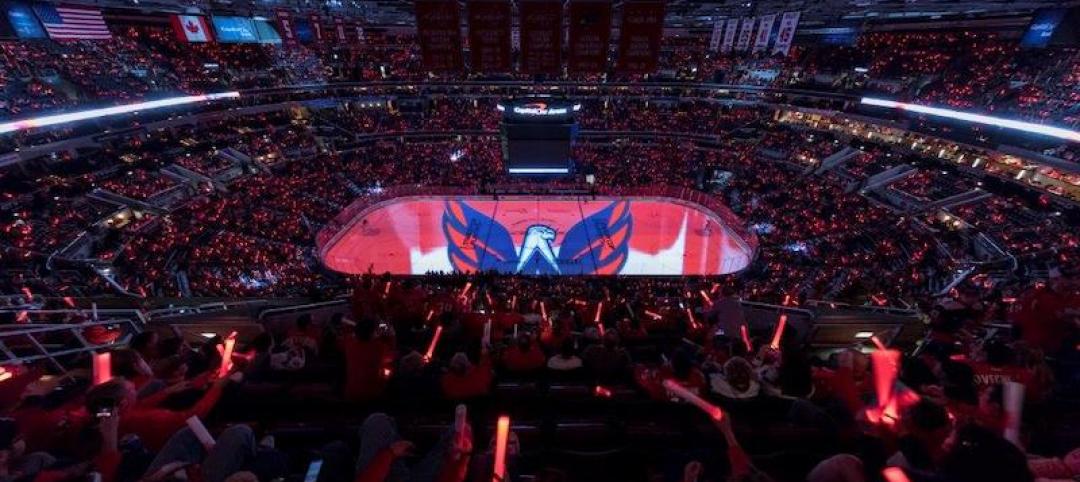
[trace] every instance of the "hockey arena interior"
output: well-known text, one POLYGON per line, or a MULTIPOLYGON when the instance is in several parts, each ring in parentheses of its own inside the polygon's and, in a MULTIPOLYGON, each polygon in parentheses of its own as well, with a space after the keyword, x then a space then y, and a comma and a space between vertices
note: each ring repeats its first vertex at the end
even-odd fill
POLYGON ((0 482, 1063 482, 1080 480, 1080 0, 64 0, 0 0, 0 482))

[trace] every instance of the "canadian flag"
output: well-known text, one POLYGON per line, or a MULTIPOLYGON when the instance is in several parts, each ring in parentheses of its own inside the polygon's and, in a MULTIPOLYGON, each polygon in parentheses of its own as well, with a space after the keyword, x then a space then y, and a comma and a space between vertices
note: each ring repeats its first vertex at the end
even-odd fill
POLYGON ((205 18, 201 16, 187 15, 174 15, 172 19, 173 26, 179 40, 189 42, 208 42, 212 41, 212 36, 209 30, 209 26, 205 18))

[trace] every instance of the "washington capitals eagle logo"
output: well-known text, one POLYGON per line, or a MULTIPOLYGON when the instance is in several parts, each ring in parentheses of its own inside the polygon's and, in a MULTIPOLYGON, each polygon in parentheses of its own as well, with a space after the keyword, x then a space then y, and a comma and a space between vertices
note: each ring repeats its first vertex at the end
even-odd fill
POLYGON ((544 224, 529 224, 520 240, 515 240, 507 228, 494 219, 460 200, 447 200, 441 224, 447 240, 449 261, 456 272, 495 271, 506 274, 547 275, 607 275, 618 274, 627 260, 632 219, 629 200, 615 201, 572 226, 563 233, 557 227, 544 224))

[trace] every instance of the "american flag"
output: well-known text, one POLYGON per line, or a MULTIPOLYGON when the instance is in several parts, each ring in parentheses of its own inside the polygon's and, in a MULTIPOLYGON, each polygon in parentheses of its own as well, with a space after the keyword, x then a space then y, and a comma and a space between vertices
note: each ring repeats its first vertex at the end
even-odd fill
POLYGON ((100 10, 95 8, 67 6, 57 6, 41 3, 35 3, 34 9, 49 35, 53 40, 92 40, 111 39, 111 35, 100 10))

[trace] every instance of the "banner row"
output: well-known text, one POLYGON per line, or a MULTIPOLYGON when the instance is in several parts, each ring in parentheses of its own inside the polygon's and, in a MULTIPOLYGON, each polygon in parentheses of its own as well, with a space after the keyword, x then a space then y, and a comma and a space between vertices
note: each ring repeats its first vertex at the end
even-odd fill
POLYGON ((723 53, 736 52, 745 52, 749 50, 753 53, 758 53, 766 51, 772 43, 772 54, 787 55, 792 44, 798 25, 801 12, 783 12, 777 30, 773 28, 778 16, 774 13, 756 17, 720 19, 714 23, 710 40, 710 50, 723 53))
MULTIPOLYGON (((601 72, 606 70, 612 30, 613 4, 607 0, 571 0, 565 9, 561 0, 523 0, 519 2, 520 33, 513 32, 513 11, 509 0, 467 0, 466 5, 467 34, 463 37, 461 30, 461 14, 457 0, 417 0, 415 4, 417 33, 424 65, 430 71, 459 71, 464 69, 464 51, 468 50, 471 70, 478 72, 509 72, 513 70, 513 51, 516 45, 520 53, 520 71, 533 74, 560 74, 564 63, 570 72, 601 72), (564 46, 564 14, 569 18, 564 46)), ((616 69, 624 72, 645 73, 656 71, 663 31, 665 11, 664 2, 659 0, 626 0, 622 5, 620 32, 618 44, 616 69)))

